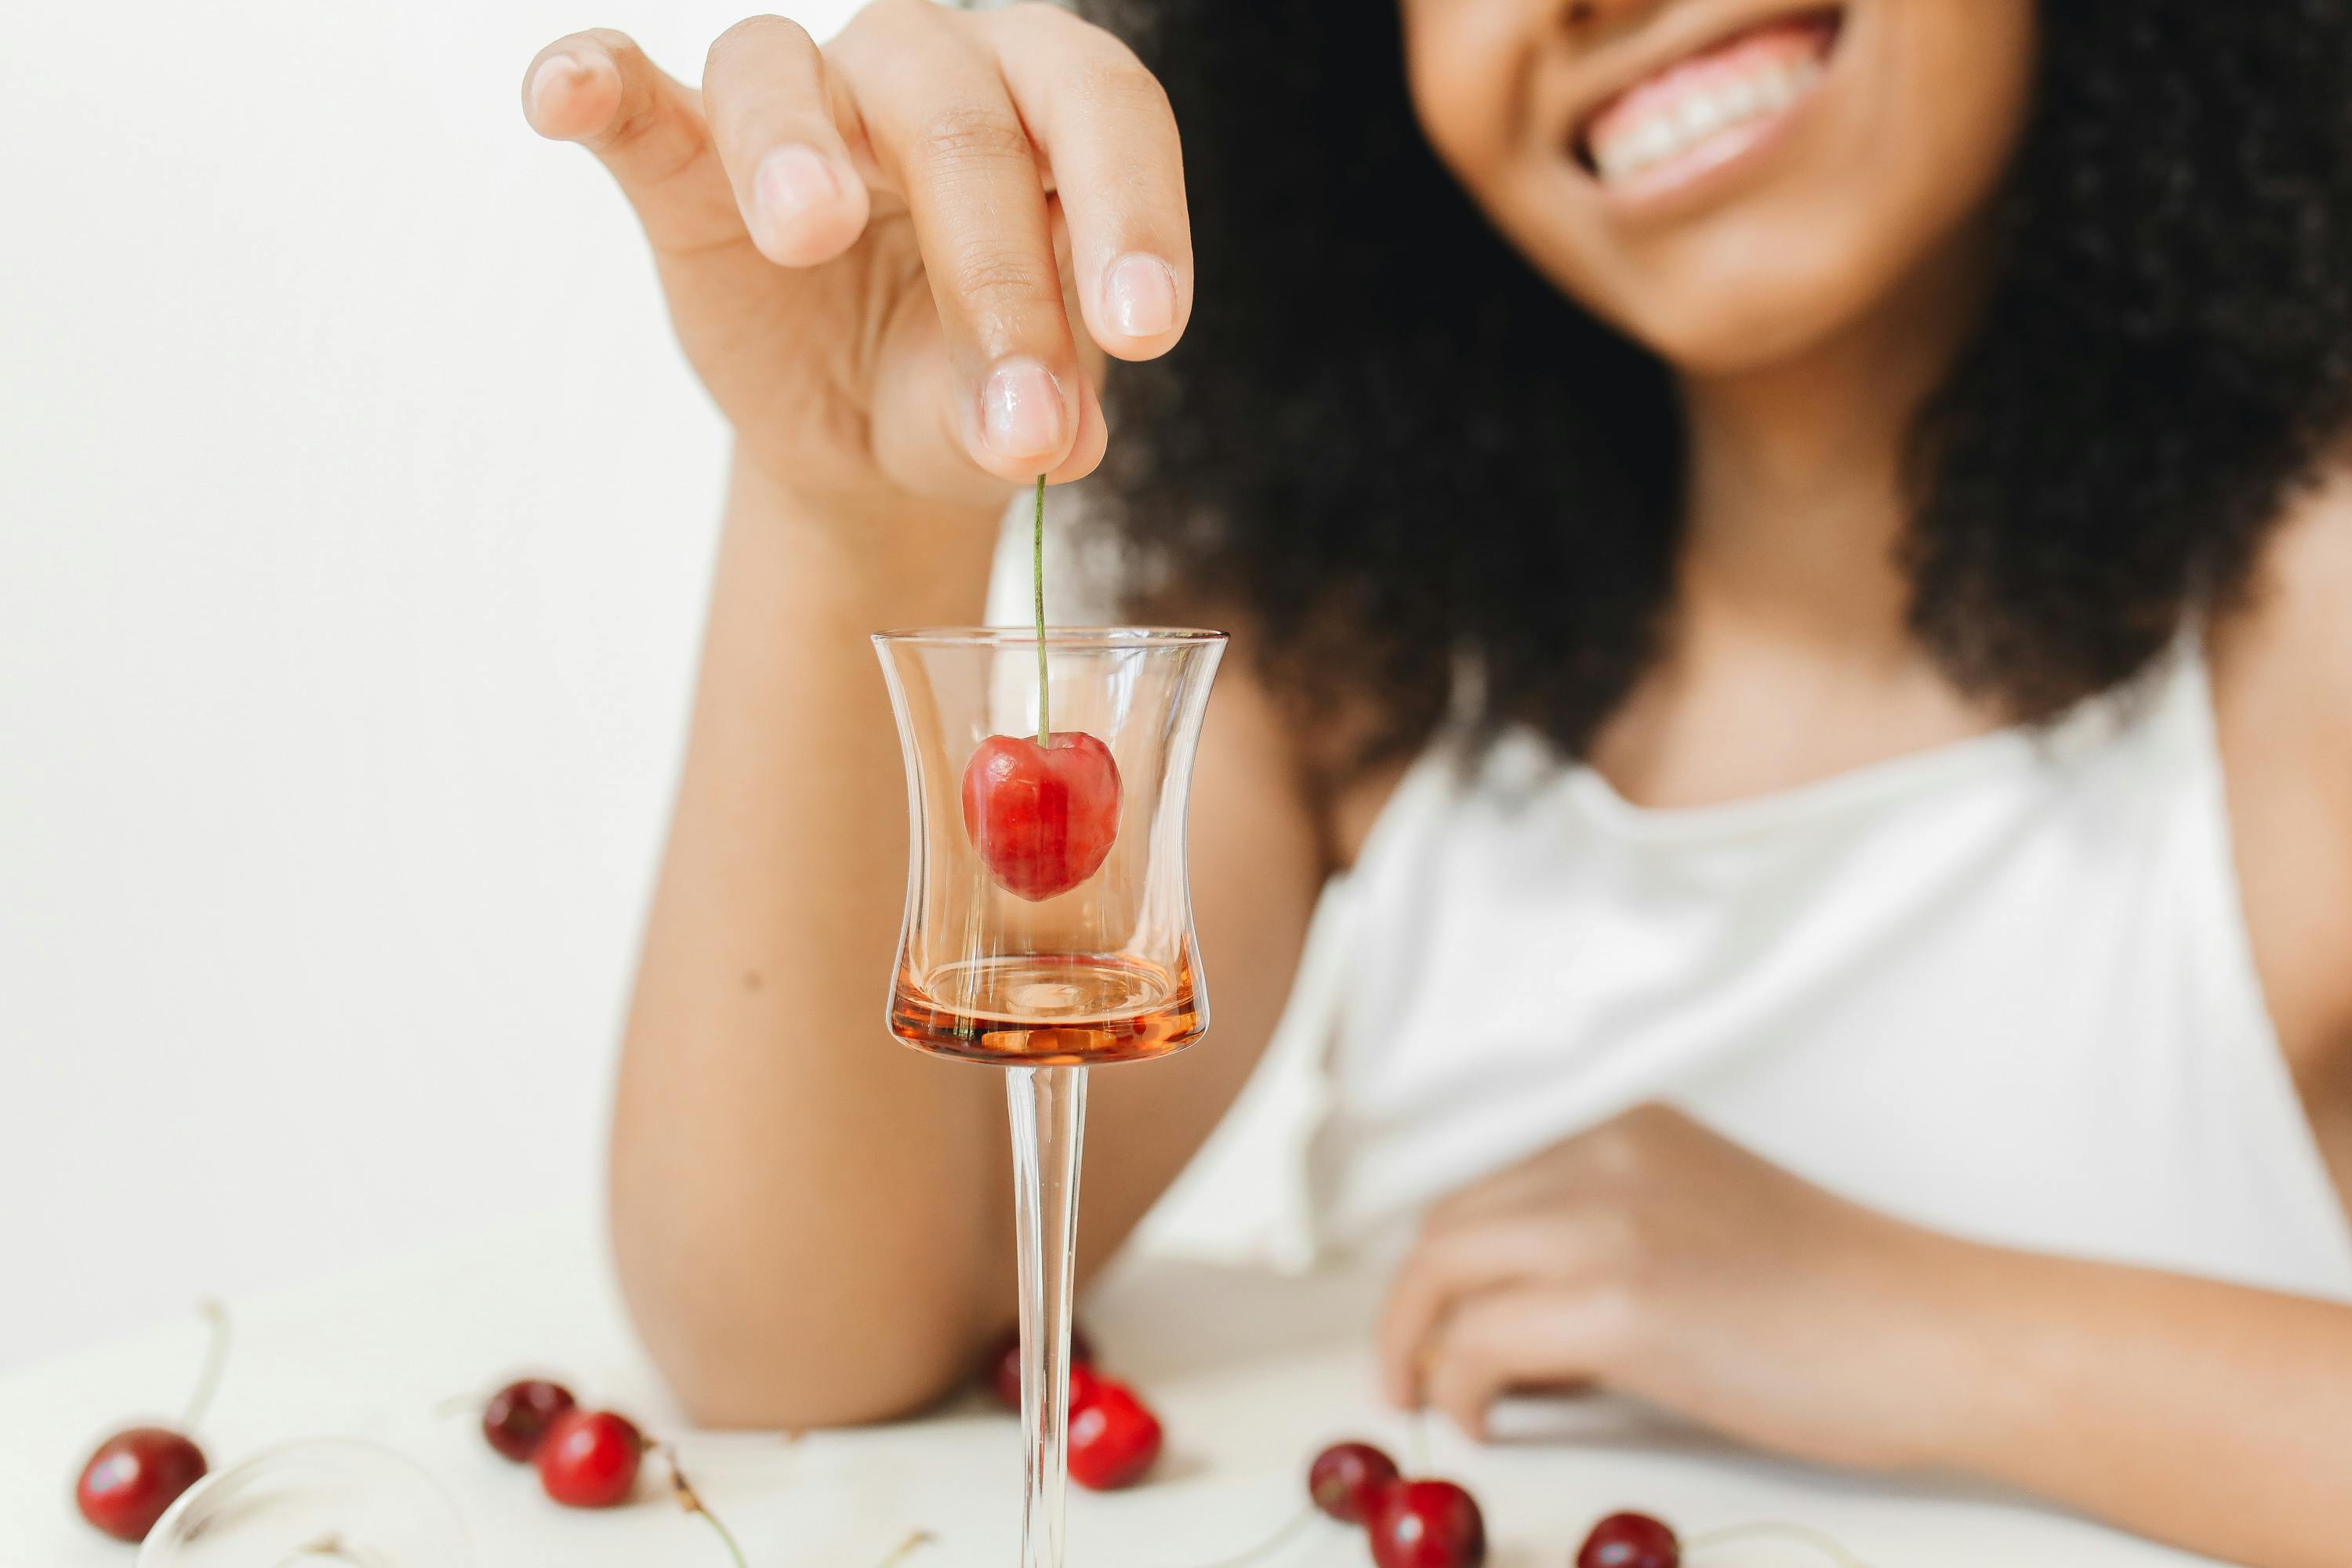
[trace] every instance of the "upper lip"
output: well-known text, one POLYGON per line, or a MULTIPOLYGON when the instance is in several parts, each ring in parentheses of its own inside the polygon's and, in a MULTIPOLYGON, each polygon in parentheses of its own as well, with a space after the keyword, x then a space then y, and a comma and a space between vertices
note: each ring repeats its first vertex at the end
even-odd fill
POLYGON ((1589 154, 1588 135, 1595 121, 1612 104, 1639 84, 1676 65, 1771 25, 1815 16, 1839 16, 1844 9, 1843 4, 1793 4, 1787 0, 1740 5, 1728 12, 1714 6, 1675 5, 1625 43, 1594 57, 1592 78, 1576 96, 1570 122, 1570 149, 1580 155, 1589 154))

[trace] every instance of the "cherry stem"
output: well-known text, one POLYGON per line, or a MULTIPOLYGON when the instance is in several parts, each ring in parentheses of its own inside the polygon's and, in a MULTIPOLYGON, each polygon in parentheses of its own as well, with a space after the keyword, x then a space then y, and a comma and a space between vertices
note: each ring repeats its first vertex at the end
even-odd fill
POLYGON ((1039 695, 1038 744, 1049 748, 1051 742, 1043 552, 1044 509, 1046 478, 1041 473, 1035 481, 1033 522, 1033 585, 1034 622, 1036 634, 1039 695))
POLYGON ((1428 1406, 1423 1403, 1414 1405, 1408 1418, 1407 1456, 1411 1475, 1424 1476, 1430 1474, 1429 1460, 1430 1448, 1428 1406))
POLYGON ((1318 1510, 1311 1502, 1308 1506, 1284 1523, 1275 1533, 1241 1552, 1209 1564, 1206 1568, 1239 1568, 1276 1550, 1316 1517, 1318 1510))
POLYGON ((1685 1554, 1739 1541, 1761 1539, 1782 1539, 1811 1546, 1841 1568, 1868 1568, 1862 1561, 1828 1534, 1801 1525, 1775 1521, 1767 1521, 1724 1528, 1696 1536, 1682 1543, 1685 1554))
POLYGON ((224 1373, 230 1336, 228 1313, 219 1300, 206 1299, 201 1302, 198 1309, 211 1329, 206 1355, 180 1426, 181 1432, 193 1433, 208 1408, 224 1373))
POLYGON ((883 1560, 877 1568, 895 1568, 915 1551, 934 1542, 937 1538, 928 1530, 918 1529, 913 1531, 883 1560))
POLYGON ((664 1454, 669 1468, 672 1496, 685 1511, 701 1517, 720 1538, 737 1568, 748 1568, 748 1563, 739 1544, 724 1523, 703 1502, 683 1471, 675 1444, 665 1446, 664 1454))

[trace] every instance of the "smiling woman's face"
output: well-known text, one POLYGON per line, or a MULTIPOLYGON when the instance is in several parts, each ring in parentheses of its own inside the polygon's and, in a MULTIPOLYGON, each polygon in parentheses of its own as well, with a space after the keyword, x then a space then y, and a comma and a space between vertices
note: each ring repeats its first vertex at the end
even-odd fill
POLYGON ((1416 110, 1443 159, 1529 260, 1577 300, 1687 373, 1721 374, 1758 367, 1801 352, 1862 318, 1954 247, 1989 205, 2026 119, 2033 71, 2034 0, 1403 0, 1407 47, 1416 110))

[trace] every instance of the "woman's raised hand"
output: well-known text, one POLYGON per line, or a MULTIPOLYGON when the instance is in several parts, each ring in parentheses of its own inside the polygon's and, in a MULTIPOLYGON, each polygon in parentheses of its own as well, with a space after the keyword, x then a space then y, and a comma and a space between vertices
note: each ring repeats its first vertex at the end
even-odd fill
POLYGON ((524 112, 540 134, 585 144, 621 184, 656 251, 675 327, 693 364, 737 432, 740 454, 788 492, 860 511, 899 500, 996 509, 1011 486, 1043 472, 1060 481, 1089 472, 1103 456, 1106 429, 1093 379, 1098 354, 1147 360, 1173 346, 1190 311, 1192 257, 1177 130, 1160 86, 1118 38, 1044 3, 968 15, 922 0, 875 0, 824 47, 783 17, 752 17, 728 30, 710 48, 699 93, 666 76, 625 35, 599 29, 558 39, 533 59, 523 81, 524 112))

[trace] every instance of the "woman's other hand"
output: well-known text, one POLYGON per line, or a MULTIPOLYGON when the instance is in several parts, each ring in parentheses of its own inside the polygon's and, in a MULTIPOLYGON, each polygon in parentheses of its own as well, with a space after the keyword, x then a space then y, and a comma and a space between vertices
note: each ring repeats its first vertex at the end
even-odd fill
POLYGON ((1853 1205, 1756 1157, 1679 1112, 1649 1105, 1556 1145, 1438 1203, 1395 1281, 1380 1337, 1388 1394, 1401 1405, 1434 1404, 1474 1435, 1483 1435, 1488 1407, 1508 1390, 1598 1384, 1650 1399, 1750 1444, 1817 1460, 1879 1469, 1927 1463, 1938 1457, 1947 1417, 1982 1392, 1937 1295, 1987 1253, 1853 1205))

